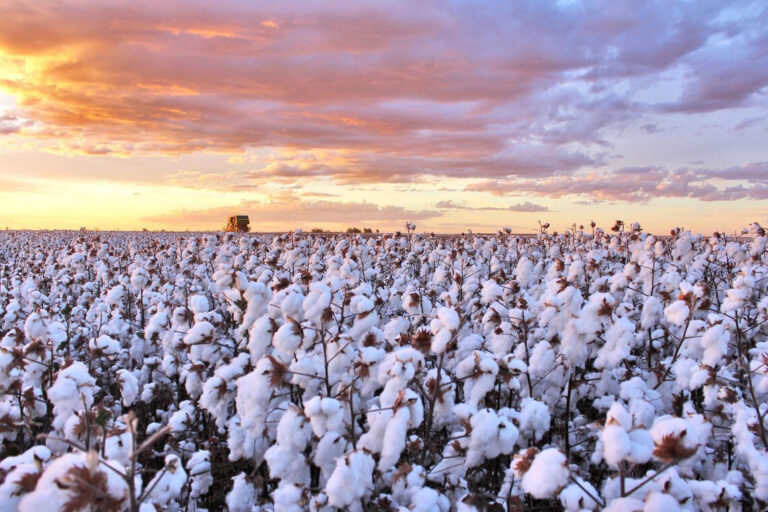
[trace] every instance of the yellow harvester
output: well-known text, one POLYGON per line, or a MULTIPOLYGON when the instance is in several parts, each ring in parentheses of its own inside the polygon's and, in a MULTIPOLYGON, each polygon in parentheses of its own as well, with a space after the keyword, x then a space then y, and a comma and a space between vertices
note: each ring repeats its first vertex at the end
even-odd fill
POLYGON ((227 232, 250 232, 249 223, 249 217, 246 215, 237 215, 229 217, 227 226, 223 229, 227 232))

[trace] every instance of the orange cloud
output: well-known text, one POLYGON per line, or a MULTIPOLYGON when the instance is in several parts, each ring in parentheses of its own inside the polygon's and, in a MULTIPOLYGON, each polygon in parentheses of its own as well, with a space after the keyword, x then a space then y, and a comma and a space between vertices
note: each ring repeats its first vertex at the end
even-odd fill
POLYGON ((208 226, 216 222, 221 222, 234 212, 240 214, 248 214, 251 218, 252 229, 255 231, 276 226, 283 228, 287 225, 301 226, 310 223, 315 227, 325 225, 344 225, 358 223, 372 223, 388 227, 397 227, 405 221, 414 220, 433 219, 441 216, 441 212, 430 210, 413 210, 396 206, 381 206, 366 202, 340 202, 324 200, 304 201, 292 194, 279 194, 271 197, 270 202, 247 201, 229 206, 197 210, 182 209, 165 214, 146 217, 141 220, 156 225, 177 228, 208 226))

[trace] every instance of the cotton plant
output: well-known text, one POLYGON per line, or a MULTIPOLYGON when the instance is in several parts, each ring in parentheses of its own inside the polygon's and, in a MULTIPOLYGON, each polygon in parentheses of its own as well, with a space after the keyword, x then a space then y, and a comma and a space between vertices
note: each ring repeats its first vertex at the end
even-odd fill
POLYGON ((594 226, 516 238, 511 232, 444 237, 412 232, 364 237, 328 234, 79 233, 68 239, 56 233, 1 234, 0 256, 13 263, 0 268, 0 434, 4 448, 26 456, 6 468, 0 463, 0 493, 14 494, 12 510, 30 493, 24 481, 39 477, 63 455, 97 453, 99 460, 139 479, 124 479, 130 512, 154 508, 296 510, 368 509, 471 510, 536 502, 569 510, 716 510, 740 505, 760 509, 766 500, 760 492, 766 433, 764 400, 768 392, 768 371, 765 366, 768 277, 764 229, 753 224, 740 239, 718 233, 706 238, 676 228, 668 237, 654 237, 630 223, 617 222, 613 231, 594 226), (122 416, 133 411, 140 419, 140 430, 122 416))

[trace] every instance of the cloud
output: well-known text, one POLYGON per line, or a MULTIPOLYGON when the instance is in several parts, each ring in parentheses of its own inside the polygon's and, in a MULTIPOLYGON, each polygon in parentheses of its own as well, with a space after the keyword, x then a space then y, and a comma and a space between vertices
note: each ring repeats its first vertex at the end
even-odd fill
POLYGON ((435 207, 439 209, 470 210, 468 211, 510 211, 523 213, 542 212, 550 211, 548 207, 542 205, 538 205, 527 201, 506 207, 481 206, 475 207, 456 203, 450 200, 435 202, 435 207))
POLYGON ((513 205, 508 208, 510 210, 516 212, 526 213, 539 212, 545 212, 550 211, 548 207, 536 204, 526 201, 526 202, 513 205))
POLYGON ((252 230, 257 231, 263 226, 292 224, 303 225, 308 223, 333 224, 378 223, 388 225, 398 224, 411 220, 415 221, 440 217, 442 213, 432 210, 413 210, 397 206, 382 206, 366 202, 340 202, 324 200, 303 201, 292 194, 275 195, 270 202, 246 201, 234 205, 207 209, 183 209, 159 215, 144 217, 142 221, 154 224, 178 228, 193 226, 224 224, 227 217, 234 214, 246 214, 250 216, 252 230))
POLYGON ((0 177, 0 194, 10 194, 20 192, 29 192, 39 190, 40 187, 38 183, 22 180, 0 177))
MULTIPOLYGON (((569 2, 517 2, 445 3, 427 0, 402 8, 383 0, 308 2, 298 11, 291 3, 272 3, 253 8, 247 3, 168 0, 137 7, 126 0, 94 3, 64 2, 7 3, 0 6, 0 88, 16 98, 20 115, 35 122, 28 127, 0 122, 0 133, 29 137, 53 151, 87 156, 208 153, 274 150, 309 154, 338 152, 344 155, 328 160, 274 164, 252 161, 252 178, 312 179, 321 175, 343 183, 415 180, 424 175, 495 179, 552 177, 602 169, 613 151, 612 133, 633 124, 651 135, 667 112, 704 112, 759 103, 767 82, 765 7, 712 1, 665 3, 601 0, 569 2), (671 99, 639 98, 636 93, 672 73, 683 75, 681 94, 671 99)), ((249 186, 245 177, 232 187, 241 191, 249 186)))
POLYGON ((595 172, 556 176, 542 179, 488 180, 468 185, 465 191, 484 192, 499 196, 525 193, 554 198, 573 196, 587 197, 595 201, 646 202, 655 198, 690 198, 705 201, 720 201, 742 199, 762 200, 768 198, 768 162, 755 162, 736 167, 720 169, 704 169, 684 168, 672 170, 661 167, 631 167, 615 169, 600 173, 595 172), (711 180, 740 181, 747 183, 730 186, 715 185, 711 180))

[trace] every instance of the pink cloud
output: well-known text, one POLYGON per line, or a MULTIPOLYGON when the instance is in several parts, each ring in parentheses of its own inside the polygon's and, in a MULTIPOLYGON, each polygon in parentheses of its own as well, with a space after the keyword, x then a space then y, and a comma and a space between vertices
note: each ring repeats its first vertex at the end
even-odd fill
POLYGON ((641 190, 619 191, 604 169, 615 143, 609 135, 633 124, 651 134, 666 112, 703 112, 759 103, 768 81, 764 8, 743 9, 737 23, 722 15, 724 7, 716 2, 655 3, 606 0, 590 2, 512 2, 446 3, 427 1, 401 6, 384 1, 337 2, 275 3, 255 6, 246 2, 169 1, 140 3, 116 0, 106 2, 31 2, 0 6, 0 54, 25 71, 0 77, 0 88, 17 97, 20 115, 36 122, 28 127, 0 121, 0 133, 31 137, 83 155, 230 152, 267 148, 311 151, 345 150, 345 161, 251 169, 251 178, 309 179, 324 175, 341 182, 411 181, 425 175, 488 179, 546 178, 531 189, 551 186, 553 196, 592 185, 594 197, 634 197, 651 192, 672 196, 692 187, 685 176, 668 175, 658 188, 635 176, 641 190), (671 71, 687 70, 680 97, 672 101, 637 100, 634 93, 671 71), (607 174, 584 180, 588 170, 607 174))

